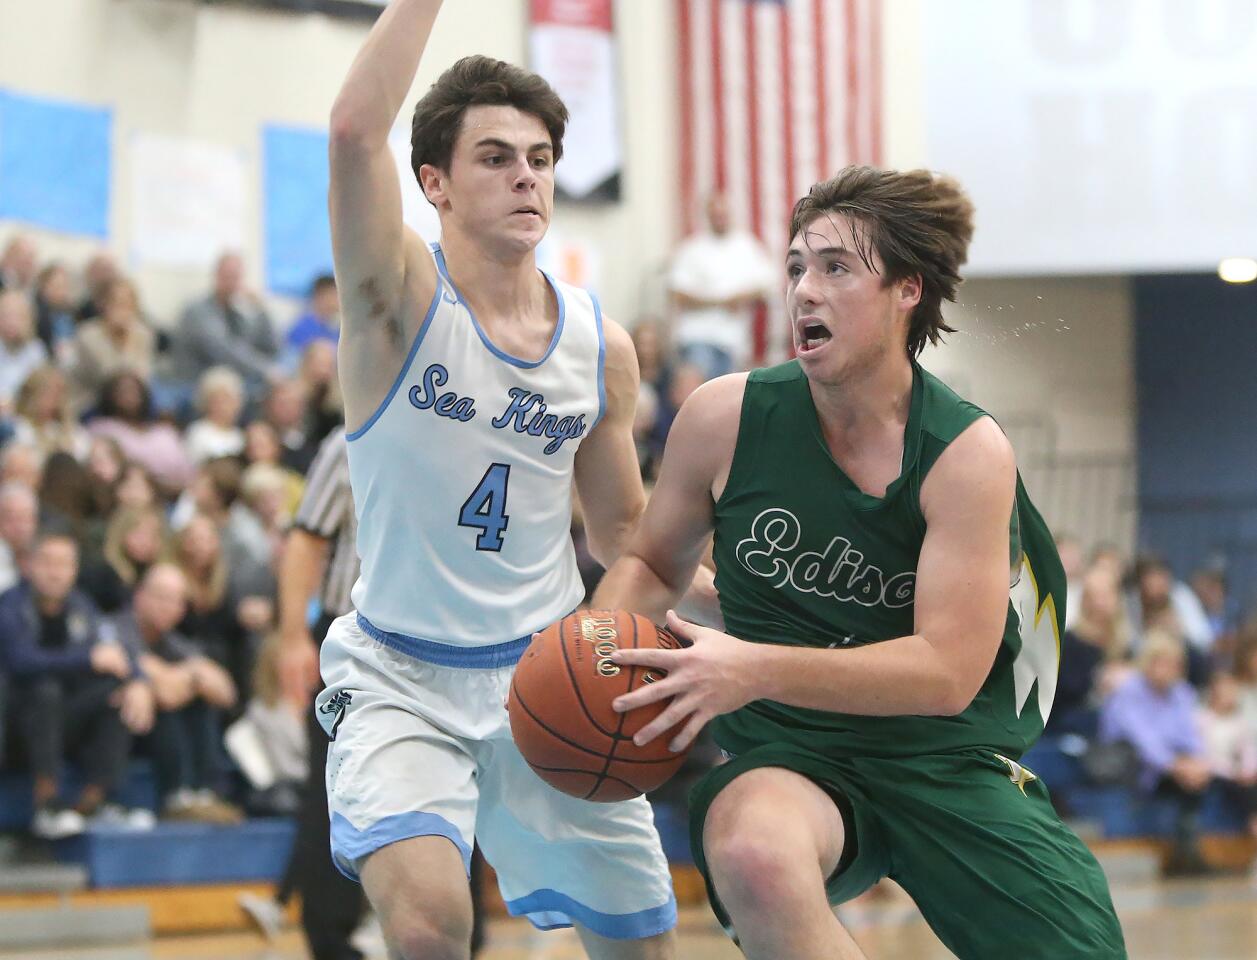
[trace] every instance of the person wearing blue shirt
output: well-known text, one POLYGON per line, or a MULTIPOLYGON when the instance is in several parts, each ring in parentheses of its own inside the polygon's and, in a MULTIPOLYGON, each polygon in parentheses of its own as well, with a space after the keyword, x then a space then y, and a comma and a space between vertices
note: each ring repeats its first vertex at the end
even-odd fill
POLYGON ((296 320, 288 331, 285 340, 285 366, 291 370, 296 370, 307 347, 314 342, 324 339, 334 345, 338 344, 340 329, 340 304, 335 278, 330 275, 321 275, 314 280, 311 289, 308 309, 296 320))

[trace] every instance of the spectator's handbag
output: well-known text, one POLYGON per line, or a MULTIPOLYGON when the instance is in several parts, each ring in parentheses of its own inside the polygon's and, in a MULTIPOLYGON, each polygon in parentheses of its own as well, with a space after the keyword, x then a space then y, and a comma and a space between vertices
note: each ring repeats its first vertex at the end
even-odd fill
POLYGON ((1134 747, 1128 741, 1114 741, 1112 742, 1093 742, 1081 758, 1082 767, 1088 778, 1095 786, 1130 786, 1134 784, 1140 769, 1139 757, 1134 747))

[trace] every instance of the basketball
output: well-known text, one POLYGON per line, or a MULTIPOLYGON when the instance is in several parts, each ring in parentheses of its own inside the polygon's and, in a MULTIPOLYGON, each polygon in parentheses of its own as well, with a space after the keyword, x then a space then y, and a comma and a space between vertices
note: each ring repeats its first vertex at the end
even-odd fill
POLYGON ((616 648, 678 648, 681 644, 674 636, 645 617, 623 611, 591 611, 572 613, 536 636, 516 668, 508 700, 511 729, 520 752, 538 776, 562 792, 591 801, 610 802, 628 799, 657 788, 681 768, 687 753, 673 754, 667 747, 676 730, 665 733, 641 748, 635 745, 631 737, 659 715, 671 701, 666 700, 620 714, 611 707, 614 698, 663 678, 663 671, 615 664, 609 657, 616 648))

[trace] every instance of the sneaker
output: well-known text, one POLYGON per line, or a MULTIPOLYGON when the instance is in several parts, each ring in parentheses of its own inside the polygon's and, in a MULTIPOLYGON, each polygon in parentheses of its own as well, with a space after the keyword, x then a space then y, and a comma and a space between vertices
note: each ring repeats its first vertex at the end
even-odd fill
POLYGON ((56 804, 50 804, 36 810, 31 825, 32 834, 42 840, 58 840, 82 834, 86 829, 86 822, 84 817, 76 811, 56 804))
POLYGON ((106 803, 101 806, 91 818, 91 825, 139 832, 151 830, 156 826, 156 817, 150 810, 143 808, 130 808, 114 803, 106 803))
POLYGON ((197 820, 198 807, 197 796, 195 792, 186 788, 181 788, 171 792, 166 799, 162 811, 162 818, 167 819, 181 821, 197 820))
POLYGON ((223 825, 235 825, 244 822, 245 818, 243 811, 238 807, 227 802, 208 789, 196 791, 192 818, 202 822, 223 825))
POLYGON ((285 924, 285 916, 283 908, 275 900, 247 892, 238 895, 237 902, 264 937, 272 942, 278 938, 285 924))

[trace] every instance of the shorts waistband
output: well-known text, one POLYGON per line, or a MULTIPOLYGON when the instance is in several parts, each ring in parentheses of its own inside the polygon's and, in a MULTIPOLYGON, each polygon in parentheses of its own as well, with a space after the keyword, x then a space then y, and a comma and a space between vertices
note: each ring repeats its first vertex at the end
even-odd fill
POLYGON ((359 611, 356 615, 358 625, 368 636, 390 648, 419 660, 436 665, 464 669, 488 669, 515 665, 532 641, 531 635, 497 644, 470 646, 462 646, 447 644, 383 630, 373 624, 359 611))

